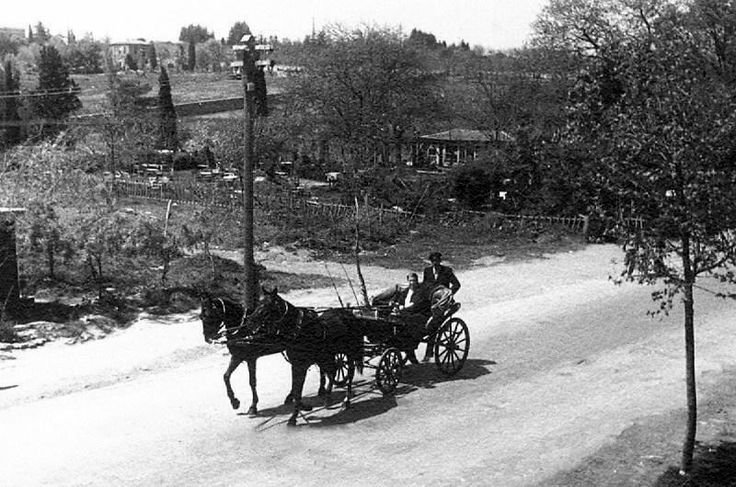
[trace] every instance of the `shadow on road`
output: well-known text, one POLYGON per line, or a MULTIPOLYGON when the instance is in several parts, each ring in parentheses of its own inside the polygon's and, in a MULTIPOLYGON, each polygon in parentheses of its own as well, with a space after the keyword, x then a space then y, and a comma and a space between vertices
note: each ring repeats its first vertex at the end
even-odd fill
POLYGON ((496 361, 481 359, 468 359, 461 370, 454 375, 448 376, 440 372, 434 362, 421 363, 417 365, 410 365, 405 368, 402 382, 417 388, 434 388, 436 384, 453 381, 472 380, 491 373, 490 366, 496 365, 496 361))
MULTIPOLYGON (((404 371, 402 381, 392 395, 383 395, 376 387, 372 376, 365 376, 354 383, 350 409, 343 408, 346 391, 342 388, 335 390, 329 398, 321 398, 315 395, 304 397, 304 401, 314 409, 300 414, 299 426, 326 427, 350 424, 386 413, 397 405, 396 397, 406 396, 422 388, 433 388, 440 383, 453 381, 472 380, 491 373, 490 366, 497 362, 483 359, 469 359, 458 373, 452 376, 446 376, 439 371, 434 363, 423 363, 407 366, 404 371)), ((256 427, 260 431, 285 423, 292 411, 292 405, 280 405, 259 411, 258 417, 265 419, 256 427)))
POLYGON ((689 480, 680 476, 678 467, 670 467, 657 481, 654 487, 681 487, 688 486, 717 487, 736 486, 736 442, 725 441, 715 447, 706 445, 698 445, 693 465, 692 475, 689 480))

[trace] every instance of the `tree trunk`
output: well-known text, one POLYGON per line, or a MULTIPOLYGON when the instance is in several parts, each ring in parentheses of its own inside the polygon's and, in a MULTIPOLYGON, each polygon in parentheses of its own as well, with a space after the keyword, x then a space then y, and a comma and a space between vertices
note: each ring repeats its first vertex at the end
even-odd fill
POLYGON ((682 236, 682 244, 683 253, 682 258, 684 279, 685 277, 684 288, 685 334, 686 364, 686 384, 688 413, 686 434, 683 445, 680 474, 689 477, 692 467, 697 425, 697 403, 695 373, 695 348, 694 325, 694 305, 693 292, 694 274, 690 257, 690 242, 689 235, 682 236))
POLYGON ((55 279, 55 262, 53 244, 52 242, 48 242, 47 247, 47 256, 49 275, 50 279, 55 279))
POLYGON ((355 215, 355 249, 354 247, 356 267, 361 293, 361 297, 363 301, 362 306, 369 306, 369 299, 365 282, 364 277, 362 273, 359 256, 360 249, 359 218, 359 209, 357 196, 355 198, 355 206, 356 210, 355 215))

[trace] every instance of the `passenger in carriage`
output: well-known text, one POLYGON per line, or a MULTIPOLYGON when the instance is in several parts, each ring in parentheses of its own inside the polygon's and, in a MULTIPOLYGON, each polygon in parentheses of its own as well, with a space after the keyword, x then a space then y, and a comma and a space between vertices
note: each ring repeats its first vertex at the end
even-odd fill
POLYGON ((413 272, 407 275, 408 287, 397 292, 396 299, 398 306, 399 312, 405 314, 421 314, 429 318, 430 306, 430 302, 428 296, 427 289, 419 284, 418 275, 413 272))
MULTIPOLYGON (((397 292, 394 299, 398 306, 398 316, 413 329, 416 334, 418 340, 423 335, 425 326, 431 315, 431 305, 427 289, 419 284, 418 275, 413 272, 407 275, 408 287, 397 292)), ((406 359, 414 364, 419 364, 413 350, 406 350, 406 359)))

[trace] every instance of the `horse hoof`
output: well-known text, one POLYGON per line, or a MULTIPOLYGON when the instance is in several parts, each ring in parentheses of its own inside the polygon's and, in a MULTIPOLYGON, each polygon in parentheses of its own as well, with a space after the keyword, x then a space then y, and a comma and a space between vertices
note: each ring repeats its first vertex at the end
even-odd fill
POLYGON ((294 418, 290 418, 287 422, 287 426, 290 427, 295 427, 296 425, 296 419, 294 418))
POLYGON ((238 399, 234 399, 231 401, 231 405, 234 410, 235 410, 239 409, 240 405, 240 401, 238 399))
POLYGON ((254 406, 253 406, 248 409, 247 413, 249 417, 256 417, 257 415, 257 408, 254 406))
POLYGON ((293 396, 291 393, 287 395, 284 401, 284 404, 287 405, 292 403, 293 401, 293 396))

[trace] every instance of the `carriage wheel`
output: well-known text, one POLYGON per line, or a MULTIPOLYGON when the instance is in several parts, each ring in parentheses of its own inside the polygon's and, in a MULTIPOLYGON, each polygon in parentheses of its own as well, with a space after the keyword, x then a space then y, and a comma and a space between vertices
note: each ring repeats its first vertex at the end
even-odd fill
POLYGON ((403 359, 400 351, 395 348, 388 348, 382 355, 376 371, 376 382, 379 389, 385 396, 393 393, 401 379, 403 368, 403 359))
POLYGON ((435 362, 439 370, 446 375, 453 375, 461 369, 466 361, 469 349, 470 341, 468 328, 464 321, 458 318, 451 318, 444 323, 437 332, 435 340, 435 362))
POLYGON ((333 383, 334 386, 341 387, 345 386, 347 384, 349 369, 347 355, 341 352, 336 354, 335 355, 335 361, 336 369, 334 378, 333 383))

